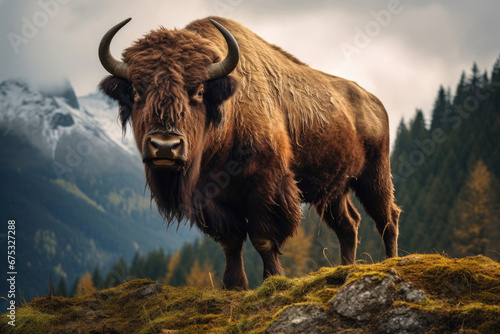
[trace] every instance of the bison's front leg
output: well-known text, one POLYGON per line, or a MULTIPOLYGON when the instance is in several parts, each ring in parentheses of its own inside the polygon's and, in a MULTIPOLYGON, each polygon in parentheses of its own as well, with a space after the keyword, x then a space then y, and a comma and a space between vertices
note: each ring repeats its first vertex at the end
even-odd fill
POLYGON ((264 271, 263 275, 264 279, 272 275, 283 275, 284 272, 279 260, 279 256, 284 243, 288 238, 294 234, 300 222, 302 215, 300 192, 291 173, 288 173, 275 183, 268 182, 259 187, 250 195, 248 205, 249 218, 248 223, 248 234, 253 245, 260 255, 263 261, 264 271))
POLYGON ((231 240, 219 241, 222 247, 226 258, 225 271, 224 270, 223 280, 224 288, 230 290, 248 290, 248 281, 244 269, 242 254, 242 250, 244 239, 236 237, 231 240))

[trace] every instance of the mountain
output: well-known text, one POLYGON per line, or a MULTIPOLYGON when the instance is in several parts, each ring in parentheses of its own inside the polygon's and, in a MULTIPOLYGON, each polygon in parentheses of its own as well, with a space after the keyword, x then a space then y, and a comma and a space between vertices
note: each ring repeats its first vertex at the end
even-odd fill
MULTIPOLYGON (((130 139, 122 140, 120 126, 112 121, 117 113, 117 106, 101 94, 93 94, 78 100, 69 82, 65 82, 60 87, 38 90, 19 80, 8 80, 0 83, 0 153, 2 160, 0 167, 0 204, 2 221, 16 220, 16 242, 17 298, 29 300, 38 295, 45 295, 50 273, 56 283, 63 278, 71 283, 96 266, 105 271, 120 258, 130 261, 136 251, 142 253, 161 247, 168 251, 174 251, 186 241, 196 239, 198 233, 185 228, 167 230, 145 187, 144 171, 136 148, 130 139)), ((8 291, 2 287, 7 283, 1 282, 1 291, 8 291)))
MULTIPOLYGON (((131 131, 124 134, 118 120, 118 107, 115 101, 108 98, 101 93, 97 92, 79 98, 79 101, 86 112, 92 115, 109 137, 113 141, 127 152, 135 156, 138 158, 137 147, 131 131)), ((138 163, 140 161, 136 159, 138 163)))
POLYGON ((65 79, 60 82, 53 82, 52 84, 48 85, 35 86, 35 90, 36 89, 45 96, 52 97, 60 97, 64 98, 65 102, 73 108, 78 109, 80 108, 78 99, 68 79, 65 79))

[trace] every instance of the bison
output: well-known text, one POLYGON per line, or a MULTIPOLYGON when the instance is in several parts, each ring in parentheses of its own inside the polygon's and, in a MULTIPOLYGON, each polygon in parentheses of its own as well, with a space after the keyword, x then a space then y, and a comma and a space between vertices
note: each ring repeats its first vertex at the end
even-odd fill
POLYGON ((354 82, 313 69, 279 47, 269 43, 237 22, 225 18, 209 17, 191 23, 182 30, 155 29, 135 42, 123 52, 121 61, 114 58, 109 49, 112 38, 130 19, 125 20, 112 28, 103 36, 99 48, 100 63, 111 75, 101 81, 100 90, 119 103, 119 116, 124 130, 130 120, 145 170, 147 184, 160 212, 168 223, 187 221, 222 245, 226 260, 223 281, 225 289, 248 289, 242 258, 242 246, 247 237, 263 259, 264 278, 270 275, 283 275, 283 270, 278 257, 285 242, 295 232, 302 217, 302 202, 312 205, 326 224, 335 232, 339 240, 341 264, 354 263, 360 217, 349 197, 353 191, 374 221, 383 240, 387 257, 397 256, 398 219, 401 209, 395 204, 389 157, 389 123, 385 108, 379 100, 354 82))

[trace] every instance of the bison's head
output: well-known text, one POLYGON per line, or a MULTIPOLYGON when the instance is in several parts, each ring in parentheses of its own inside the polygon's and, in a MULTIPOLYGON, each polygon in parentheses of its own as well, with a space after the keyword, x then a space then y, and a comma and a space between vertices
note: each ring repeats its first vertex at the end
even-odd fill
MULTIPOLYGON (((184 189, 171 189, 182 187, 181 183, 193 183, 198 176, 202 157, 210 132, 224 124, 225 112, 224 102, 234 94, 238 81, 230 74, 237 65, 239 58, 239 49, 236 41, 229 31, 217 22, 210 20, 217 30, 210 26, 206 27, 209 36, 219 37, 219 30, 226 42, 228 51, 226 58, 221 61, 222 55, 221 44, 210 40, 193 31, 185 30, 169 30, 162 28, 151 32, 137 41, 123 52, 123 61, 116 60, 111 54, 109 49, 112 38, 131 19, 127 19, 109 30, 102 39, 99 48, 99 57, 104 68, 113 75, 104 79, 100 84, 100 88, 105 94, 118 101, 120 108, 120 117, 123 127, 130 121, 133 127, 134 135, 145 166, 147 179, 156 200, 160 206, 173 206, 163 202, 173 201, 160 188, 170 188, 169 192, 178 194, 184 189)), ((184 202, 186 198, 173 200, 184 202)))

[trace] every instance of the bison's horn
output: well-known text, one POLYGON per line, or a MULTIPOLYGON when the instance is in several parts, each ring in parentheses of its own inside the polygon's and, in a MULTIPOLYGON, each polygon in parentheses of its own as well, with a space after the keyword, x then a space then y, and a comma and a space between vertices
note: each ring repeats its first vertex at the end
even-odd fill
POLYGON ((110 49, 110 45, 111 41, 116 33, 125 25, 132 19, 130 17, 111 28, 102 38, 100 43, 98 52, 100 61, 103 67, 111 74, 117 77, 123 78, 128 80, 128 65, 125 63, 114 58, 111 54, 110 49))
POLYGON ((212 80, 224 77, 231 73, 237 65, 239 60, 239 48, 237 43, 235 39, 231 33, 227 29, 217 22, 211 19, 210 21, 221 33, 224 37, 226 41, 228 48, 228 53, 225 59, 218 63, 210 64, 207 68, 209 80, 212 80))

